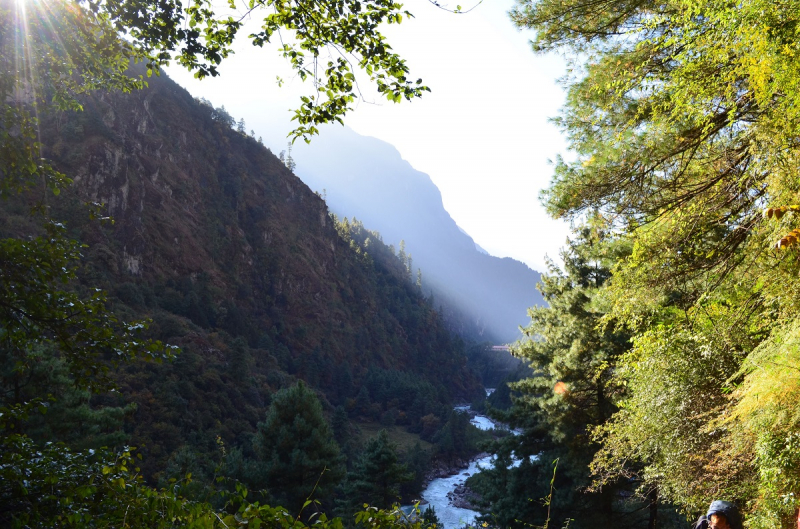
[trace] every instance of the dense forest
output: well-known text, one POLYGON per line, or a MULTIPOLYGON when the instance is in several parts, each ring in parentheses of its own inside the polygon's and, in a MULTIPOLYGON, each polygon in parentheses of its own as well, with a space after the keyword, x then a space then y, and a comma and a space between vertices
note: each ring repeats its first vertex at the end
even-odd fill
POLYGON ((360 222, 330 217, 322 200, 307 189, 256 140, 233 129, 226 112, 196 102, 166 78, 158 78, 143 92, 116 98, 107 94, 85 100, 83 112, 58 116, 59 126, 42 117, 43 142, 57 167, 74 176, 75 184, 51 204, 51 214, 73 228, 83 201, 90 197, 108 203, 114 226, 89 223, 75 237, 89 244, 87 261, 78 274, 84 284, 103 288, 113 294, 113 311, 131 318, 151 317, 153 337, 182 348, 176 363, 142 372, 136 367, 121 383, 138 407, 132 440, 161 455, 147 458, 156 469, 188 438, 209 429, 205 442, 212 451, 217 434, 230 443, 251 432, 273 392, 299 377, 323 393, 331 407, 344 406, 351 416, 380 420, 384 415, 397 417, 400 424, 419 430, 421 417, 433 413, 445 420, 445 404, 480 395, 479 383, 466 367, 463 343, 451 336, 409 277, 403 262, 360 222), (384 394, 367 394, 368 405, 355 403, 360 390, 378 369, 396 372, 398 378, 385 381, 384 394), (158 409, 179 394, 184 404, 158 409), (108 156, 118 156, 111 167, 108 156))

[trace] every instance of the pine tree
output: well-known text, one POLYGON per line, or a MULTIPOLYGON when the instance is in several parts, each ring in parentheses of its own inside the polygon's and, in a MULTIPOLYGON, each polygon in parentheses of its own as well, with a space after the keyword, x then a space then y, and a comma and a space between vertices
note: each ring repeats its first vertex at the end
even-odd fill
POLYGON ((296 164, 292 156, 292 145, 290 141, 287 146, 287 152, 286 157, 284 162, 286 167, 291 171, 294 172, 295 168, 296 168, 296 164))
POLYGON ((258 431, 253 442, 257 457, 263 466, 265 484, 273 496, 285 507, 296 514, 300 511, 305 500, 313 495, 317 498, 325 498, 344 476, 342 458, 330 427, 323 414, 321 403, 313 391, 301 381, 294 386, 280 391, 275 394, 265 421, 258 424, 258 431))
POLYGON ((554 461, 558 460, 554 494, 549 508, 551 520, 560 524, 571 518, 570 528, 639 527, 647 524, 648 510, 639 502, 623 503, 619 498, 630 497, 638 483, 623 481, 609 483, 602 491, 586 492, 591 483, 588 467, 598 448, 591 438, 592 429, 607 422, 613 414, 622 389, 615 384, 613 377, 615 362, 630 346, 627 334, 615 331, 613 325, 600 326, 604 312, 596 308, 593 301, 611 275, 609 267, 613 262, 615 248, 605 235, 598 221, 594 219, 578 232, 578 236, 562 254, 564 272, 551 265, 549 274, 543 276, 539 287, 549 306, 530 309, 531 323, 524 331, 529 340, 517 344, 515 353, 531 362, 534 376, 510 385, 523 395, 515 400, 510 412, 503 416, 514 428, 523 428, 524 434, 503 439, 493 448, 501 462, 479 479, 476 487, 491 504, 491 517, 502 526, 518 527, 522 524, 543 524, 548 510, 527 499, 548 497, 554 461), (509 468, 513 456, 522 464, 509 468), (622 517, 622 512, 636 513, 622 517))
POLYGON ((331 424, 334 437, 342 450, 350 441, 350 433, 348 417, 345 409, 342 405, 335 408, 331 424))
POLYGON ((369 392, 366 386, 362 386, 359 391, 356 397, 355 402, 355 412, 362 415, 368 415, 370 412, 372 402, 370 397, 369 392))
POLYGON ((220 108, 216 109, 212 116, 214 119, 223 123, 230 127, 234 127, 236 123, 235 118, 229 114, 224 105, 223 104, 220 108))
POLYGON ((412 480, 406 483, 400 488, 404 496, 416 496, 421 492, 426 473, 430 467, 431 459, 431 454, 423 448, 418 440, 406 453, 404 458, 406 466, 413 475, 412 480))
POLYGON ((131 413, 136 408, 132 405, 122 406, 97 405, 97 401, 109 403, 114 400, 93 395, 91 391, 74 383, 65 363, 59 356, 58 351, 51 345, 38 344, 34 347, 18 350, 21 355, 13 355, 9 349, 0 346, 0 407, 22 406, 42 395, 48 395, 46 413, 31 413, 23 424, 17 424, 15 429, 24 433, 37 442, 65 442, 78 449, 121 446, 128 439, 122 427, 125 413, 131 413))
POLYGON ((400 500, 400 486, 404 483, 410 481, 413 477, 405 465, 399 462, 397 446, 389 440, 387 431, 383 429, 379 434, 368 442, 353 472, 349 475, 346 490, 347 501, 354 503, 356 507, 364 503, 381 508, 387 508, 400 500))
POLYGON ((431 529, 432 528, 436 528, 442 526, 440 519, 436 513, 434 505, 430 504, 422 513, 422 527, 431 529))

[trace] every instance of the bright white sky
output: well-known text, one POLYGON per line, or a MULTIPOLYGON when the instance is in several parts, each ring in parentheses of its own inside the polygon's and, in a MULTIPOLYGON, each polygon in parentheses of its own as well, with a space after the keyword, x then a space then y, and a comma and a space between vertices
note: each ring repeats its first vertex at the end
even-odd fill
MULTIPOLYGON (((414 79, 420 77, 433 91, 414 101, 395 104, 379 98, 366 81, 360 84, 366 100, 344 119, 346 124, 362 135, 377 137, 395 146, 413 167, 428 174, 441 191, 446 209, 460 226, 482 247, 495 256, 516 258, 543 272, 546 254, 559 261, 558 252, 569 232, 566 223, 549 219, 538 199, 539 190, 547 186, 553 169, 548 161, 566 152, 565 140, 548 119, 556 115, 564 100, 564 91, 555 81, 565 73, 564 59, 558 56, 535 56, 529 46, 530 32, 518 32, 506 16, 514 0, 486 0, 469 14, 456 15, 440 10, 425 0, 407 0, 404 5, 416 18, 383 29, 394 49, 407 61, 414 79)), ((194 95, 207 98, 216 106, 223 105, 237 120, 243 117, 247 125, 276 153, 285 148, 285 135, 291 128, 288 109, 298 106, 300 93, 310 93, 312 87, 295 76, 273 48, 257 49, 244 42, 233 56, 223 62, 220 77, 198 81, 177 67, 168 68, 169 75, 194 95), (276 75, 283 77, 283 88, 277 86, 276 75)))

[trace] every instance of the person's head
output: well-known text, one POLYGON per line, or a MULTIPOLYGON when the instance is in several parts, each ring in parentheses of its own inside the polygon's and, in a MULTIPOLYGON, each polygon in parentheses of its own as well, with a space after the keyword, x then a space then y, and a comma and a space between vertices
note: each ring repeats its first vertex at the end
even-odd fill
POLYGON ((710 515, 709 525, 709 529, 732 529, 728 522, 727 517, 723 514, 715 514, 710 515))
POLYGON ((742 522, 741 517, 737 508, 732 502, 717 500, 712 502, 706 515, 709 522, 709 529, 742 529, 742 522))

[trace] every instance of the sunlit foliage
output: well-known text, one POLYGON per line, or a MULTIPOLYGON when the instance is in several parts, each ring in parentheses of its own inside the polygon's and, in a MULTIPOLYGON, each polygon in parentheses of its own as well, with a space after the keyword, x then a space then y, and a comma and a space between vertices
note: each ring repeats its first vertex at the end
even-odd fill
POLYGON ((575 157, 557 161, 553 181, 542 197, 553 216, 577 219, 595 209, 610 221, 615 236, 632 250, 615 264, 611 281, 602 296, 609 310, 605 323, 627 328, 633 335, 633 349, 618 359, 614 373, 616 383, 626 386, 626 395, 612 420, 594 431, 602 447, 593 463, 597 485, 630 475, 689 512, 699 511, 715 497, 736 500, 747 513, 750 527, 786 527, 796 522, 799 463, 794 455, 798 426, 790 410, 797 409, 799 384, 793 335, 799 313, 796 203, 800 189, 797 177, 799 115, 798 5, 793 2, 690 0, 603 2, 540 0, 520 0, 511 16, 518 25, 536 30, 534 46, 539 51, 561 50, 571 58, 566 107, 557 121, 568 136, 575 157))
POLYGON ((218 75, 218 65, 231 54, 234 41, 244 29, 244 21, 252 17, 260 18, 260 28, 245 37, 257 47, 274 46, 303 80, 309 79, 313 87, 312 94, 303 96, 293 118, 298 124, 293 136, 307 139, 318 132, 317 124, 339 122, 361 93, 354 72, 362 69, 380 93, 392 102, 419 97, 428 88, 408 77, 409 70, 404 60, 393 51, 379 29, 382 24, 397 24, 412 15, 392 0, 303 0, 294 2, 281 0, 249 0, 240 8, 233 2, 222 8, 204 0, 194 0, 185 4, 177 1, 158 2, 135 0, 83 0, 76 3, 112 28, 111 34, 124 33, 129 44, 129 55, 138 60, 145 61, 150 69, 156 69, 174 60, 191 71, 199 78, 218 75))
POLYGON ((521 431, 496 442, 492 450, 498 455, 498 464, 469 483, 483 495, 487 514, 483 518, 502 527, 540 526, 550 520, 560 526, 567 522, 574 528, 642 527, 659 520, 660 527, 672 527, 674 514, 671 508, 660 505, 657 490, 638 479, 636 466, 623 463, 624 475, 616 474, 599 487, 591 488, 589 465, 600 447, 592 435, 593 429, 607 424, 628 389, 614 374, 618 361, 630 348, 628 332, 601 322, 608 312, 601 296, 610 277, 610 266, 626 252, 626 246, 609 239, 602 218, 595 217, 579 229, 562 254, 564 270, 552 264, 539 287, 549 306, 530 308, 531 323, 525 328, 526 340, 517 345, 514 352, 530 364, 533 376, 512 385, 516 395, 510 410, 499 416, 521 431), (547 510, 539 504, 538 498, 546 498, 547 510), (553 461, 558 461, 558 470, 553 477, 553 461))

